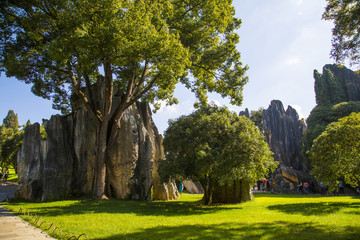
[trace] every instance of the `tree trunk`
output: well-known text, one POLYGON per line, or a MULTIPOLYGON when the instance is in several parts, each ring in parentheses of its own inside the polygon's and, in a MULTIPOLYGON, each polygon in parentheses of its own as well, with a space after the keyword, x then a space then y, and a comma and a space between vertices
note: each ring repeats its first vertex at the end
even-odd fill
POLYGON ((212 203, 213 196, 214 190, 215 184, 214 186, 214 181, 209 177, 208 177, 201 181, 200 182, 201 184, 204 189, 203 203, 206 205, 211 205, 212 203))
POLYGON ((105 79, 104 80, 104 100, 102 110, 103 108, 101 119, 101 123, 98 129, 97 142, 97 164, 95 173, 95 177, 94 192, 97 197, 102 199, 106 199, 105 193, 106 173, 106 161, 107 155, 108 135, 109 125, 111 117, 110 116, 112 105, 113 91, 113 87, 112 70, 111 65, 109 61, 105 61, 104 64, 105 79))
POLYGON ((98 130, 97 145, 97 166, 95 166, 96 171, 95 172, 95 180, 94 193, 98 198, 102 199, 106 199, 105 192, 106 169, 106 160, 107 140, 108 120, 104 120, 106 121, 103 121, 98 130))

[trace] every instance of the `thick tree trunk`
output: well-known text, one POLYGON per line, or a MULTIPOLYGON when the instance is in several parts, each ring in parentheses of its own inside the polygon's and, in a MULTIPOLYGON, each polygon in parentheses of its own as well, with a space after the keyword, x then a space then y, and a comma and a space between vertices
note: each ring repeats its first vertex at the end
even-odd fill
POLYGON ((208 177, 201 181, 200 182, 201 184, 204 189, 203 203, 206 205, 211 205, 212 203, 213 196, 214 190, 215 185, 213 180, 209 177, 208 177))
POLYGON ((101 123, 98 129, 97 144, 97 164, 95 174, 95 182, 93 191, 98 198, 104 199, 106 198, 105 194, 106 174, 106 163, 107 153, 109 122, 110 124, 110 115, 112 106, 113 90, 112 68, 109 61, 105 61, 104 64, 105 79, 104 80, 104 100, 102 108, 101 123))
POLYGON ((108 121, 103 121, 99 129, 98 128, 97 147, 97 164, 95 174, 95 180, 94 193, 97 197, 102 199, 106 199, 105 193, 106 171, 106 163, 107 139, 108 121))

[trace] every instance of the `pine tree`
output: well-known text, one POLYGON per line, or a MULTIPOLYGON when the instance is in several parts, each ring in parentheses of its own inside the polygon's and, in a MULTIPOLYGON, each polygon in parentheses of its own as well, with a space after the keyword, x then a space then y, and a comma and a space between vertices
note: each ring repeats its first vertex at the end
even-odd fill
POLYGON ((9 110, 7 116, 3 119, 3 123, 6 128, 17 129, 19 128, 18 119, 18 115, 14 113, 14 111, 13 110, 9 110))

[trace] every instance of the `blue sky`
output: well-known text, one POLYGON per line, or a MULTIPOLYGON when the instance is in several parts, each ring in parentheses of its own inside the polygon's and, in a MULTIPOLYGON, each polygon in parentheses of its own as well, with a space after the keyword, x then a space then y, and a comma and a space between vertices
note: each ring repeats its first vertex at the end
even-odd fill
MULTIPOLYGON (((244 101, 241 107, 233 106, 229 104, 227 99, 222 99, 219 95, 211 94, 208 99, 222 105, 226 105, 232 110, 238 112, 243 109, 256 110, 262 107, 267 108, 273 99, 281 100, 285 108, 290 105, 297 109, 300 116, 306 117, 315 105, 314 83, 313 74, 314 69, 322 71, 323 65, 334 62, 329 57, 331 46, 331 33, 332 23, 320 19, 326 5, 326 0, 234 0, 233 4, 236 9, 237 16, 242 19, 242 25, 239 31, 240 41, 238 48, 242 55, 242 62, 249 66, 248 76, 249 82, 244 89, 244 101)), ((2 72, 0 82, 0 121, 4 118, 10 109, 14 110, 19 116, 19 123, 24 124, 29 118, 32 123, 37 122, 41 123, 43 118, 49 119, 51 115, 59 113, 51 108, 51 101, 43 99, 32 94, 30 90, 31 86, 14 79, 8 79, 2 72)), ((194 110, 193 105, 196 99, 193 94, 182 86, 178 86, 175 93, 180 103, 174 106, 164 106, 152 117, 161 133, 166 129, 168 120, 190 113, 194 110)))

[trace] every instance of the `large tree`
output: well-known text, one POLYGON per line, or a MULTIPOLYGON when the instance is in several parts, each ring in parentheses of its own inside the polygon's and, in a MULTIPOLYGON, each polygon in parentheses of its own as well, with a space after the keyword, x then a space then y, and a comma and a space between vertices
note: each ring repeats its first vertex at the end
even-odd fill
POLYGON ((179 119, 170 121, 168 129, 164 132, 164 149, 166 153, 166 159, 160 162, 160 174, 163 181, 168 181, 168 179, 183 178, 183 179, 190 178, 200 182, 205 191, 203 200, 205 204, 211 204, 213 195, 214 188, 219 185, 231 184, 237 180, 245 180, 250 182, 265 177, 272 170, 276 167, 272 154, 263 136, 253 122, 244 116, 239 116, 235 113, 231 113, 227 108, 219 108, 215 106, 203 107, 190 115, 180 117, 179 119))
POLYGON ((322 134, 317 138, 315 140, 310 152, 310 156, 313 165, 312 174, 321 181, 328 184, 331 190, 335 189, 337 186, 338 180, 343 179, 349 184, 355 187, 359 184, 360 178, 360 113, 353 113, 348 116, 340 119, 336 122, 330 124, 322 134))
POLYGON ((83 0, 3 0, 0 4, 0 67, 9 77, 13 76, 22 81, 33 84, 32 90, 34 94, 53 100, 54 107, 65 112, 70 112, 70 95, 76 95, 89 112, 97 128, 97 162, 94 187, 93 191, 99 197, 104 197, 104 191, 106 168, 106 147, 114 138, 115 129, 120 127, 120 122, 125 110, 137 101, 142 100, 155 103, 159 100, 164 100, 171 104, 178 102, 173 95, 176 84, 180 82, 195 93, 201 104, 207 101, 207 92, 216 92, 224 96, 229 96, 233 104, 241 104, 243 87, 247 80, 245 73, 247 67, 242 65, 239 52, 235 49, 240 37, 235 32, 240 26, 241 22, 235 15, 231 0, 101 0, 94 1, 83 0), (101 94, 94 93, 91 87, 94 83, 104 87, 105 91, 101 94), (121 103, 115 106, 112 100, 116 90, 121 96, 121 103), (100 95, 102 104, 98 107, 95 97, 100 95))
POLYGON ((350 60, 350 64, 360 67, 360 1, 356 0, 327 0, 328 4, 323 15, 323 19, 328 20, 332 20, 334 23, 334 27, 332 31, 333 35, 332 44, 333 48, 332 49, 331 54, 336 61, 343 64, 346 60, 350 60))

